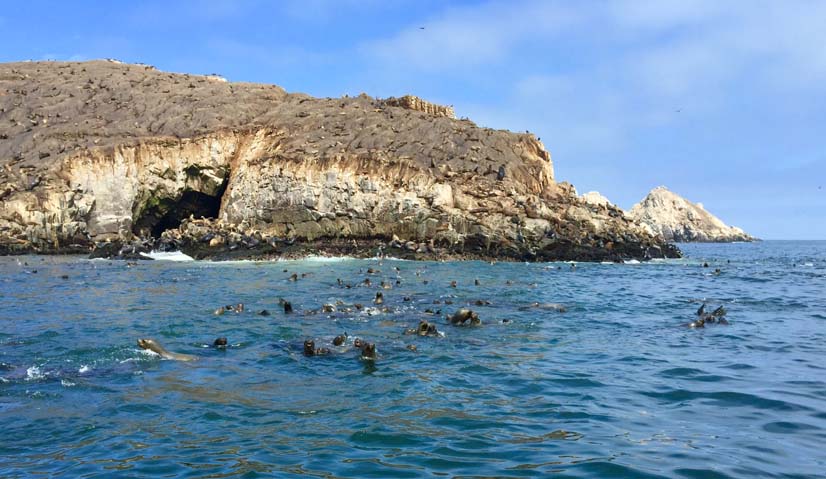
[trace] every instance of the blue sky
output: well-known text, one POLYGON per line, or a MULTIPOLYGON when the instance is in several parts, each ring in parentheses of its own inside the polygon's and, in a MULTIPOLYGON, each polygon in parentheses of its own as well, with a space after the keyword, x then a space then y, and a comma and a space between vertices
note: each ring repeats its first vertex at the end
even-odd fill
POLYGON ((619 0, 615 1, 437 1, 349 0, 160 2, 151 1, 8 2, 0 12, 0 61, 109 58, 147 63, 167 71, 220 74, 233 81, 265 82, 318 96, 366 93, 379 97, 411 93, 436 102, 454 105, 459 116, 466 116, 481 125, 537 133, 553 156, 557 179, 572 182, 580 193, 596 189, 626 209, 639 200, 652 188, 662 184, 748 232, 766 239, 826 239, 826 1, 619 0))

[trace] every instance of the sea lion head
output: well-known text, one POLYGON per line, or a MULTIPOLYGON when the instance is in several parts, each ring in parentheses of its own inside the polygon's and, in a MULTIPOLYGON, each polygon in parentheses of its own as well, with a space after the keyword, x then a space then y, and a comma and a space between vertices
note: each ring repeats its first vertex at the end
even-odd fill
POLYGON ((365 343, 361 350, 361 357, 365 359, 376 359, 376 347, 374 343, 365 343))
POLYGON ((307 356, 313 356, 315 353, 315 345, 313 340, 309 339, 308 339, 304 341, 303 346, 303 354, 307 356))
POLYGON ((152 350, 153 346, 156 346, 157 344, 154 340, 150 339, 144 339, 142 338, 137 340, 137 344, 141 349, 152 350))
POLYGON ((215 339, 213 345, 217 348, 226 348, 228 343, 227 338, 225 337, 220 337, 215 339))
POLYGON ((359 338, 356 338, 353 344, 355 348, 357 348, 361 349, 364 345, 365 344, 363 340, 359 338))
POLYGON ((336 346, 340 346, 345 342, 346 338, 346 333, 341 335, 336 336, 333 340, 333 344, 336 346))

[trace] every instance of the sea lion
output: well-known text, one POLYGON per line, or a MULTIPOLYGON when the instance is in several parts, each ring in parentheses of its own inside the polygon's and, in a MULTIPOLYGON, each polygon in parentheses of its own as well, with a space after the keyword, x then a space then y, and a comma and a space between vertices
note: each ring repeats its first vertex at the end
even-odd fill
POLYGON ((375 296, 374 303, 377 304, 383 304, 384 301, 383 294, 382 292, 377 292, 375 296))
POLYGON ((704 328, 706 324, 718 324, 727 325, 730 323, 724 318, 727 312, 723 305, 720 306, 710 313, 705 313, 705 304, 703 304, 696 312, 698 319, 688 324, 688 327, 693 328, 704 328))
POLYGON ((451 287, 455 288, 457 287, 457 283, 454 279, 454 281, 451 281, 450 284, 451 287))
POLYGON ((361 339, 359 338, 355 338, 353 342, 353 346, 358 349, 360 349, 364 346, 365 342, 361 339))
POLYGON ((303 348, 303 354, 306 356, 317 356, 326 355, 330 354, 330 350, 326 348, 315 348, 315 344, 313 340, 309 339, 304 341, 303 348))
POLYGON ((480 282, 478 278, 477 277, 474 281, 474 285, 476 286, 480 286, 480 282))
POLYGON ((238 303, 232 310, 237 314, 238 314, 244 311, 244 304, 242 303, 238 303))
POLYGON ((296 282, 298 279, 298 275, 297 273, 293 273, 288 279, 289 281, 296 282))
POLYGON ((334 305, 330 304, 323 304, 322 308, 322 312, 329 313, 335 312, 336 311, 336 307, 334 305))
POLYGON ((568 311, 564 305, 557 303, 544 303, 534 302, 528 305, 520 307, 519 310, 524 311, 532 309, 538 309, 556 311, 561 313, 568 311))
POLYGON ((347 337, 347 333, 345 332, 344 334, 336 336, 333 340, 333 344, 336 346, 341 346, 345 342, 347 337))
POLYGON ((452 315, 449 315, 447 318, 450 323, 454 325, 463 325, 470 320, 470 325, 480 325, 481 323, 478 314, 468 309, 462 308, 452 315))
POLYGON ((283 304, 284 313, 287 314, 292 313, 293 311, 293 309, 291 303, 287 301, 286 300, 283 304))
POLYGON ((138 339, 137 344, 140 348, 154 352, 166 359, 184 361, 193 361, 198 359, 198 357, 193 355, 174 353, 167 350, 159 343, 152 339, 138 339))
POLYGON ((219 337, 214 340, 213 345, 214 347, 219 348, 226 348, 228 343, 228 342, 226 337, 219 337))
POLYGON ((364 360, 373 360, 377 359, 376 347, 374 343, 368 343, 364 342, 360 350, 360 358, 364 360))
POLYGON ((266 309, 259 311, 257 314, 261 316, 270 316, 271 313, 267 310, 266 309))

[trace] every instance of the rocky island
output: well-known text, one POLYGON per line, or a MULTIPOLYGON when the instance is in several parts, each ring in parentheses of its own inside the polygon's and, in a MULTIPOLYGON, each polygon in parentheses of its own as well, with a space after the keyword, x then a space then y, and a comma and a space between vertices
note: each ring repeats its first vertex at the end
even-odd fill
POLYGON ((756 239, 739 228, 727 225, 721 220, 704 209, 702 203, 693 203, 672 192, 663 186, 655 188, 639 203, 633 206, 630 212, 631 217, 650 227, 653 233, 660 235, 667 241, 684 242, 721 242, 752 241, 756 239))
POLYGON ((455 119, 453 109, 409 96, 386 99, 368 97, 316 98, 270 85, 228 82, 219 76, 165 73, 151 66, 106 60, 85 62, 29 62, 0 64, 0 253, 91 253, 96 256, 125 257, 149 250, 179 250, 201 259, 290 257, 307 254, 373 256, 378 252, 415 259, 460 258, 531 260, 605 260, 642 259, 679 256, 678 250, 612 205, 590 203, 578 198, 571 184, 556 181, 550 155, 535 135, 483 128, 466 119, 455 119))

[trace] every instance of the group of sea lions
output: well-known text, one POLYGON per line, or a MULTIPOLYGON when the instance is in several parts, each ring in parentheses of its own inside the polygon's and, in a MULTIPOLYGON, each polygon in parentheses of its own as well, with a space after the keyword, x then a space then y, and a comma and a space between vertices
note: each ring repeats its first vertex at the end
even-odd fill
POLYGON ((726 320, 725 316, 727 312, 725 308, 721 305, 710 313, 706 312, 705 307, 705 303, 703 303, 697 311, 696 314, 698 318, 687 325, 691 328, 703 328, 708 324, 716 324, 727 325, 730 323, 726 320))
MULTIPOLYGON (((358 357, 365 360, 374 360, 378 358, 376 344, 359 338, 350 339, 345 333, 334 337, 331 343, 317 345, 317 339, 307 338, 300 347, 303 355, 307 357, 334 355, 349 350, 348 343, 358 352, 358 357)), ((318 309, 302 311, 305 316, 321 313, 350 313, 360 311, 369 315, 398 311, 393 307, 387 306, 384 292, 376 291, 371 303, 376 306, 366 307, 359 303, 350 304, 340 301, 325 303, 318 309)), ((482 322, 478 313, 470 309, 460 308, 451 314, 443 314, 441 309, 434 310, 429 308, 423 312, 436 316, 442 316, 448 325, 460 327, 480 326, 482 322)), ((138 339, 138 346, 143 349, 152 351, 167 359, 190 361, 197 359, 197 356, 170 352, 154 339, 138 339)), ((435 322, 422 319, 416 327, 406 328, 403 334, 427 337, 443 337, 444 333, 440 331, 435 322)), ((222 306, 213 311, 216 316, 231 313, 239 314, 246 311, 244 303, 222 306)), ((533 303, 518 309, 523 310, 536 308, 564 312, 566 307, 553 303, 533 303)), ((280 297, 278 303, 286 315, 293 313, 293 305, 288 301, 280 297)), ((310 275, 310 273, 292 273, 286 281, 295 282, 310 275)), ((216 348, 227 348, 227 338, 216 338, 212 345, 216 348)), ((359 270, 359 273, 375 276, 381 273, 380 269, 370 267, 365 270, 359 270)), ((374 287, 369 276, 362 281, 355 283, 355 287, 374 287)), ((380 280, 381 290, 393 289, 393 280, 380 280)), ((434 300, 433 304, 451 305, 454 301, 447 297, 434 300)), ((354 287, 352 283, 348 283, 339 278, 336 282, 339 287, 348 289, 354 287)), ((468 303, 483 306, 491 305, 491 301, 479 299, 468 303)), ((270 312, 264 308, 256 314, 269 317, 270 312)), ((406 344, 406 349, 416 351, 417 347, 412 344, 406 344)), ((455 281, 449 281, 450 288, 457 288, 459 284, 455 281)), ((395 282, 396 287, 401 284, 401 278, 397 275, 395 282)), ((408 296, 404 296, 403 301, 408 302, 413 300, 408 296)), ((478 278, 473 283, 476 287, 481 284, 478 278)), ((511 320, 505 319, 500 322, 506 325, 511 320)), ((416 270, 416 276, 420 276, 423 270, 416 270)), ((394 267, 395 272, 399 272, 400 268, 394 267)))

